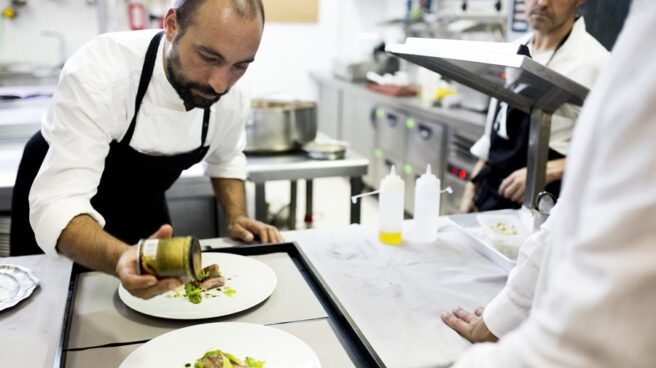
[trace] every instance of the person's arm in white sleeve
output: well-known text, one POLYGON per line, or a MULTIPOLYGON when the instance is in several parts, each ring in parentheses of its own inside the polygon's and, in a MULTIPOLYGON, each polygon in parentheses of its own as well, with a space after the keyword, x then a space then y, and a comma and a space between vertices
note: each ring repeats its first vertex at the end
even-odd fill
POLYGON ((516 266, 511 270, 506 285, 485 308, 477 308, 474 312, 469 312, 459 307, 453 309, 450 313, 446 312, 441 315, 443 322, 467 340, 473 343, 488 342, 495 342, 499 338, 518 327, 528 316, 530 311, 544 249, 548 246, 549 236, 554 220, 557 216, 559 205, 553 209, 551 217, 541 226, 539 231, 529 237, 521 246, 516 266))
POLYGON ((521 245, 516 265, 509 275, 506 285, 494 299, 488 303, 482 314, 484 322, 488 328, 496 337, 500 338, 519 327, 528 317, 531 309, 539 272, 545 250, 549 245, 552 228, 562 205, 558 204, 553 209, 551 215, 545 223, 541 226, 539 231, 533 234, 521 245))
POLYGON ((57 243, 62 231, 74 217, 84 214, 92 218, 100 227, 104 226, 104 219, 91 205, 90 200, 95 194, 103 171, 105 158, 108 154, 113 132, 111 130, 113 116, 106 103, 106 97, 81 81, 75 74, 64 71, 61 77, 51 105, 42 127, 42 132, 49 144, 49 149, 39 173, 35 179, 29 195, 30 209, 30 221, 38 244, 49 256, 57 256, 57 243))
POLYGON ((244 180, 246 179, 246 157, 243 151, 246 146, 246 138, 245 125, 248 118, 250 107, 250 101, 244 91, 240 87, 235 87, 229 94, 223 97, 226 100, 220 102, 222 109, 213 114, 213 123, 218 131, 213 135, 217 141, 211 143, 212 151, 208 153, 204 160, 205 175, 211 178, 226 178, 244 180))
POLYGON ((586 102, 574 136, 564 181, 562 213, 552 232, 552 243, 546 254, 539 277, 532 311, 528 321, 496 343, 476 345, 463 356, 455 367, 653 367, 656 362, 656 337, 652 315, 656 299, 656 290, 653 286, 656 279, 656 191, 655 148, 656 126, 656 74, 652 71, 656 48, 652 40, 656 27, 656 2, 642 2, 640 12, 633 9, 615 46, 613 58, 586 102))

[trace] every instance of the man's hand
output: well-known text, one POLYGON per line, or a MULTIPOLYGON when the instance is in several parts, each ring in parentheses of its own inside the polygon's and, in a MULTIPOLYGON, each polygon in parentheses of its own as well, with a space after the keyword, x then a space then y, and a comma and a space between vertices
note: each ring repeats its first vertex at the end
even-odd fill
MULTIPOLYGON (((116 265, 116 273, 121 281, 123 287, 133 295, 140 298, 148 299, 182 285, 182 281, 176 278, 166 278, 158 280, 155 276, 149 275, 139 275, 137 271, 137 246, 132 246, 121 255, 116 265)), ((162 225, 158 231, 149 238, 154 239, 171 238, 173 230, 170 225, 162 225)))
POLYGON ((477 212, 478 210, 475 205, 474 200, 476 187, 472 182, 468 182, 466 185, 461 201, 460 208, 460 213, 468 213, 477 212))
POLYGON ((255 236, 259 236, 261 243, 279 243, 284 241, 278 229, 270 225, 265 224, 259 221, 243 216, 236 216, 230 223, 228 226, 229 237, 237 239, 247 242, 254 242, 255 236))
POLYGON ((526 187, 527 173, 527 168, 522 168, 515 171, 503 180, 501 183, 498 191, 500 195, 512 201, 517 203, 521 203, 523 199, 526 187))
POLYGON ((473 343, 484 342, 494 342, 498 341, 498 338, 490 332, 482 317, 483 308, 478 308, 472 313, 466 311, 457 306, 451 313, 445 312, 441 313, 441 318, 445 324, 454 330, 464 338, 473 343))

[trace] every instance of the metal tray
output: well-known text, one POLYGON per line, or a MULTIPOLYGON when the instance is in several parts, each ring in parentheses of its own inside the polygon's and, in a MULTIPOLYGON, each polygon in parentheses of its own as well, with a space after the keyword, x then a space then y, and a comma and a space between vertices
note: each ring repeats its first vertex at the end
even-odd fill
MULTIPOLYGON (((469 245, 477 251, 508 272, 516 266, 516 259, 511 259, 499 251, 484 234, 475 214, 458 214, 454 215, 450 215, 449 218, 454 226, 472 240, 469 245), (480 232, 473 231, 480 230, 480 232)), ((498 214, 505 216, 514 216, 514 210, 503 210, 488 212, 498 214)))
MULTIPOLYGON (((249 245, 227 248, 214 248, 204 247, 203 252, 222 252, 248 256, 254 256, 275 253, 286 253, 290 258, 309 287, 328 315, 328 322, 340 343, 355 367, 385 367, 381 360, 340 302, 303 253, 295 243, 282 243, 267 245, 249 245)), ((89 270, 76 264, 71 275, 62 331, 56 353, 54 367, 65 367, 68 341, 74 306, 78 276, 89 270)), ((135 342, 107 344, 105 347, 115 347, 134 344, 135 342)))

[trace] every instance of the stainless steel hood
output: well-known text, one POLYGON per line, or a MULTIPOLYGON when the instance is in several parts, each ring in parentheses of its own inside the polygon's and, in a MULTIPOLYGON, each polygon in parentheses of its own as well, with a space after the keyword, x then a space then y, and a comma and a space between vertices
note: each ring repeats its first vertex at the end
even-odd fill
POLYGON ((518 44, 434 39, 408 38, 405 44, 390 44, 385 51, 424 67, 469 87, 508 103, 517 108, 529 113, 536 108, 551 114, 565 102, 581 106, 589 90, 580 84, 546 67, 526 56, 517 54, 518 44))
POLYGON ((517 54, 519 44, 434 39, 408 38, 404 44, 391 44, 387 46, 386 51, 399 57, 438 73, 444 77, 506 102, 514 107, 531 114, 531 127, 528 158, 528 178, 524 205, 529 208, 535 208, 537 195, 545 187, 545 176, 551 120, 551 114, 564 104, 582 105, 589 91, 586 87, 542 65, 526 56, 517 54))

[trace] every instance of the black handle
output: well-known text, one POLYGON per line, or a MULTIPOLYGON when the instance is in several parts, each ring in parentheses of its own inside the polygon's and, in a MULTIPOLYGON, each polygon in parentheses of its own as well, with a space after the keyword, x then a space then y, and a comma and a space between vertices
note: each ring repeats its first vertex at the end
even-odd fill
POLYGON ((421 139, 425 140, 429 140, 431 137, 433 132, 431 128, 425 125, 421 124, 418 127, 419 131, 419 135, 421 139))
POLYGON ((388 113, 387 116, 387 120, 388 124, 392 127, 395 127, 398 123, 399 118, 398 116, 394 114, 388 113))

